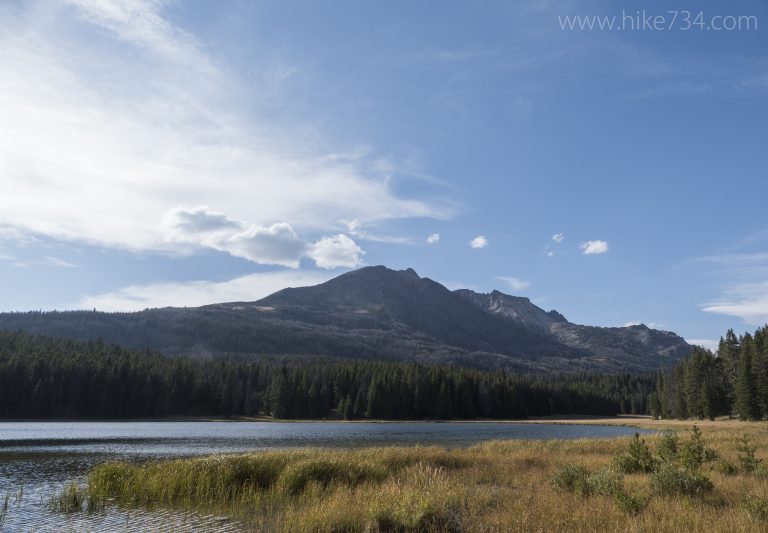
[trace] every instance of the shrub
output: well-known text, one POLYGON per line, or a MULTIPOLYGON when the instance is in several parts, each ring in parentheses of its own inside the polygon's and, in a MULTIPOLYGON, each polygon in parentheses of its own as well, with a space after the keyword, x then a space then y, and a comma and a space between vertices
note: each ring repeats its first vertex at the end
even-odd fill
POLYGON ((610 467, 603 468, 595 473, 590 473, 587 469, 580 465, 566 464, 553 476, 552 481, 554 486, 559 489, 569 491, 582 496, 589 496, 596 494, 610 496, 617 492, 623 490, 623 475, 615 469, 610 467))
POLYGON ((615 457, 614 462, 619 471, 624 473, 651 472, 654 470, 658 463, 657 459, 653 456, 645 441, 641 439, 639 433, 635 433, 634 437, 630 443, 628 452, 615 457))
POLYGON ((741 503, 741 508, 748 514, 754 518, 763 519, 763 520, 768 519, 768 499, 748 494, 743 496, 741 503))
POLYGON ((742 453, 737 457, 740 464, 740 469, 744 472, 751 473, 755 472, 762 461, 755 457, 756 447, 750 443, 748 436, 744 434, 737 448, 742 453))
POLYGON ((690 438, 683 445, 680 451, 680 459, 684 467, 694 470, 698 469, 706 462, 712 461, 718 457, 717 452, 706 446, 703 440, 702 433, 695 424, 692 429, 690 438))
POLYGON ((670 432, 665 432, 661 438, 657 447, 657 454, 661 460, 669 462, 676 460, 678 456, 679 446, 679 440, 677 434, 670 432))
POLYGON ((613 500, 619 509, 628 514, 634 516, 638 515, 644 511, 648 504, 649 498, 639 495, 630 494, 623 490, 613 493, 613 500))
POLYGON ((734 475, 738 473, 738 468, 731 463, 725 460, 722 460, 715 463, 714 467, 715 471, 721 474, 726 475, 734 475))
POLYGON ((581 465, 577 465, 569 463, 562 466, 554 475, 552 479, 553 484, 557 489, 584 494, 584 490, 587 486, 587 481, 589 474, 586 468, 581 465))
POLYGON ((697 496, 712 490, 712 483, 706 476, 697 470, 693 470, 688 468, 681 468, 668 463, 662 463, 651 476, 651 486, 654 492, 661 495, 682 495, 697 496))

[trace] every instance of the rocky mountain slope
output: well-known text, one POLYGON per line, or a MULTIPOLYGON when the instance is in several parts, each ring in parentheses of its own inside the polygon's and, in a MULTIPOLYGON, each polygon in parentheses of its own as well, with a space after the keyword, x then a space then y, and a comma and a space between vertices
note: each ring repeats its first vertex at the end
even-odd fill
POLYGON ((688 354, 691 348, 679 336, 638 326, 623 328, 602 328, 572 324, 555 311, 545 312, 526 299, 498 293, 482 294, 464 290, 452 292, 437 282, 418 276, 412 269, 395 271, 378 265, 353 271, 316 286, 284 289, 256 302, 221 303, 197 308, 161 308, 132 313, 104 313, 95 311, 0 313, 0 329, 19 329, 82 340, 99 339, 132 347, 149 347, 170 354, 219 354, 331 356, 457 364, 479 368, 518 371, 653 371, 688 354))

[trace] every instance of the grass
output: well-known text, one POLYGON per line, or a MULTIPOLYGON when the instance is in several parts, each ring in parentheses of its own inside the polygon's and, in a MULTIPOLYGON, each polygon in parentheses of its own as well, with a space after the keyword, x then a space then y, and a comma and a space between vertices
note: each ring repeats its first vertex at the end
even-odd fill
POLYGON ((392 447, 349 450, 315 449, 264 452, 155 462, 144 465, 110 463, 94 467, 84 487, 70 486, 63 501, 93 507, 109 501, 128 506, 168 506, 230 515, 258 531, 336 532, 393 531, 411 532, 512 531, 768 531, 768 475, 762 460, 768 456, 768 424, 729 422, 702 424, 699 436, 689 431, 691 424, 658 424, 660 428, 679 431, 637 438, 559 441, 494 441, 463 449, 431 447, 392 447))

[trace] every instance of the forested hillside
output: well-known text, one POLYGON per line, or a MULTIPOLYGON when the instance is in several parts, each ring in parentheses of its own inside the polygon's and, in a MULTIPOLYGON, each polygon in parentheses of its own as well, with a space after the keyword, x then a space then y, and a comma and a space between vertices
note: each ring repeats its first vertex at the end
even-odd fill
POLYGON ((207 359, 165 356, 157 352, 128 349, 98 341, 82 342, 18 332, 0 332, 0 418, 127 418, 184 416, 271 416, 282 418, 388 419, 511 418, 570 413, 607 415, 630 411, 640 413, 646 410, 645 400, 654 385, 652 377, 578 374, 543 377, 512 375, 499 371, 491 373, 458 367, 405 363, 326 359, 224 357, 207 359))
POLYGON ((768 326, 764 326, 752 334, 748 333, 738 336, 731 330, 721 339, 716 354, 700 348, 695 349, 691 356, 677 364, 671 371, 659 373, 656 380, 656 388, 649 398, 649 408, 652 415, 663 418, 712 418, 722 415, 737 415, 744 420, 758 420, 768 418, 768 326))

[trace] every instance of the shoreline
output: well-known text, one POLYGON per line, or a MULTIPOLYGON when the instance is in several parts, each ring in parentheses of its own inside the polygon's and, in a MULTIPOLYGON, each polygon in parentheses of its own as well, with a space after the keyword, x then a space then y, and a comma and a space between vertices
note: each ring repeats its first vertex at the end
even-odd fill
POLYGON ((714 420, 681 420, 671 419, 655 420, 646 415, 624 415, 610 416, 588 415, 571 415, 563 416, 534 417, 527 419, 471 419, 437 420, 433 419, 419 420, 344 420, 322 419, 278 419, 270 417, 244 417, 228 418, 206 417, 181 417, 134 419, 16 419, 0 420, 0 424, 15 423, 168 423, 181 422, 185 423, 218 422, 238 423, 263 422, 281 424, 307 423, 318 424, 332 423, 345 424, 445 424, 453 423, 464 424, 487 424, 576 425, 618 426, 660 430, 689 429, 695 425, 699 427, 745 429, 762 427, 761 421, 743 421, 726 417, 720 417, 714 420))

